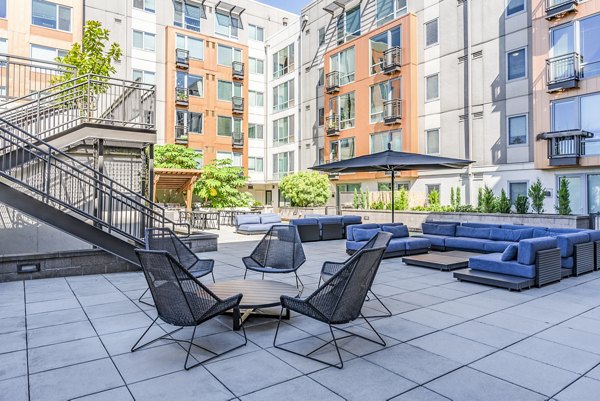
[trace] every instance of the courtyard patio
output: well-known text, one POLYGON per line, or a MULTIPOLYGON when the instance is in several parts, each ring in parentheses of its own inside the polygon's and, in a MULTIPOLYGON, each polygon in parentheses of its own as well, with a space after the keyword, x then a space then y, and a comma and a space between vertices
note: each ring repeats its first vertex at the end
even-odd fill
MULTIPOLYGON (((272 347, 277 320, 250 316, 246 323, 248 345, 189 371, 183 370, 184 348, 176 343, 161 341, 132 354, 129 349, 156 316, 155 309, 136 301, 147 286, 142 272, 60 278, 0 284, 0 400, 184 400, 191 399, 214 400, 448 400, 597 400, 600 393, 600 272, 595 272, 541 288, 519 293, 456 281, 450 273, 404 265, 400 258, 384 259, 372 289, 393 312, 393 317, 372 319, 374 327, 384 336, 388 346, 382 347, 355 337, 339 341, 345 366, 341 371, 272 347)), ((215 260, 214 274, 217 281, 243 277, 242 257, 249 255, 261 236, 243 236, 222 228, 219 240, 219 251, 201 255, 215 260)), ((325 241, 303 244, 308 260, 298 271, 305 285, 304 296, 316 288, 323 261, 345 261, 344 241, 325 241)), ((280 340, 301 351, 313 349, 321 339, 329 340, 329 331, 326 325, 294 314, 280 329, 280 340)), ((197 342, 214 349, 227 348, 242 341, 241 332, 233 332, 231 316, 223 315, 198 327, 197 342)), ((334 362, 336 355, 332 347, 326 347, 317 357, 334 362)), ((363 310, 366 316, 378 314, 377 303, 369 300, 363 310)), ((364 321, 359 319, 349 329, 368 336, 364 321)), ((294 283, 293 274, 273 279, 294 283)), ((185 339, 192 330, 186 328, 175 335, 185 339)), ((173 329, 164 324, 160 328, 166 332, 173 329)), ((156 327, 152 334, 165 334, 156 327)))

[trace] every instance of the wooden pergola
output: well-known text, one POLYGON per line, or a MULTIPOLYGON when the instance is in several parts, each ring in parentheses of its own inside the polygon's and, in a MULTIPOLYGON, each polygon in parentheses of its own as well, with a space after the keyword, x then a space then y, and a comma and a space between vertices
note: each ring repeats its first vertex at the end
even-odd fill
POLYGON ((153 183, 154 189, 153 194, 156 199, 157 190, 173 190, 186 193, 185 201, 186 209, 191 211, 192 207, 192 198, 194 185, 201 175, 201 170, 190 169, 154 168, 154 178, 153 183))

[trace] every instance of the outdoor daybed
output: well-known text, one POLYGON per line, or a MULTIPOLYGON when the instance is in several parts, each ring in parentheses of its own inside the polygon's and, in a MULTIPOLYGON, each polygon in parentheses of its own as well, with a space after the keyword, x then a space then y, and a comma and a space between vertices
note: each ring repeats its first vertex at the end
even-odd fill
POLYGON ((274 225, 281 224, 281 218, 278 214, 272 213, 267 213, 265 214, 257 214, 239 215, 235 216, 235 225, 237 233, 246 234, 265 234, 274 225))
POLYGON ((425 238, 410 237, 407 226, 402 223, 387 223, 385 224, 366 224, 352 225, 347 227, 347 231, 346 252, 351 255, 363 246, 374 236, 380 231, 384 231, 392 233, 392 238, 384 254, 384 258, 388 258, 402 256, 419 254, 428 252, 431 246, 431 242, 425 238))

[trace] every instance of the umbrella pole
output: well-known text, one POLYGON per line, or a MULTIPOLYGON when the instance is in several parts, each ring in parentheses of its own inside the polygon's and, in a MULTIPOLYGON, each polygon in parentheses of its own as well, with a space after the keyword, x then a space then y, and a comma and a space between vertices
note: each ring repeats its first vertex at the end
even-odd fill
POLYGON ((392 213, 391 211, 392 223, 396 222, 395 221, 395 173, 393 168, 391 171, 391 188, 392 192, 391 197, 391 207, 392 213))

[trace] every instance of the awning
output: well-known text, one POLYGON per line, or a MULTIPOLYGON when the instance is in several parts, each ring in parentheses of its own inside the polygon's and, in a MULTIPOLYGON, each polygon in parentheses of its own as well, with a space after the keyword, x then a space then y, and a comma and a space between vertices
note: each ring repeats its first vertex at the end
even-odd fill
POLYGON ((546 140, 556 138, 563 138, 567 137, 580 136, 586 138, 590 138, 594 137, 594 134, 590 132, 582 130, 564 130, 562 131, 545 132, 537 135, 537 140, 546 140))
POLYGON ((231 16, 241 16, 241 15, 245 10, 245 8, 235 5, 223 1, 219 1, 215 6, 215 10, 223 11, 231 16))
POLYGON ((322 9, 334 16, 338 15, 346 9, 354 6, 355 2, 357 6, 361 2, 357 0, 336 0, 322 9))

